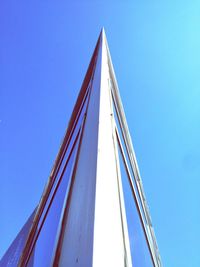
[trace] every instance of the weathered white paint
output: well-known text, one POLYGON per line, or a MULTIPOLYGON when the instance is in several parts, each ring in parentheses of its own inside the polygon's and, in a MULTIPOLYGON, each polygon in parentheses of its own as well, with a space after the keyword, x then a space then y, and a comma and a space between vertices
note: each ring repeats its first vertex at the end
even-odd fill
POLYGON ((107 62, 107 54, 105 42, 105 35, 103 30, 102 37, 102 56, 101 73, 100 96, 99 126, 98 145, 97 169, 96 182, 95 216, 94 225, 94 240, 93 263, 94 267, 106 266, 110 267, 111 266, 119 267, 126 266, 125 241, 123 231, 119 192, 116 158, 113 141, 112 114, 110 103, 109 72, 107 62))
POLYGON ((101 66, 101 46, 98 55, 97 61, 91 93, 85 125, 83 133, 82 140, 76 173, 73 186, 71 199, 69 205, 70 205, 65 228, 64 237, 60 259, 59 266, 62 267, 84 266, 82 267, 92 266, 93 248, 93 234, 94 216, 95 194, 96 176, 97 154, 99 118, 99 100, 100 88, 101 66))
POLYGON ((119 171, 119 166, 116 152, 113 125, 113 113, 111 104, 109 80, 109 71, 107 61, 107 56, 105 34, 102 30, 100 45, 88 110, 85 125, 76 173, 74 183, 72 189, 72 194, 64 235, 64 239, 60 259, 59 266, 82 266, 107 267, 114 266, 116 267, 131 266, 130 252, 124 207, 119 171))

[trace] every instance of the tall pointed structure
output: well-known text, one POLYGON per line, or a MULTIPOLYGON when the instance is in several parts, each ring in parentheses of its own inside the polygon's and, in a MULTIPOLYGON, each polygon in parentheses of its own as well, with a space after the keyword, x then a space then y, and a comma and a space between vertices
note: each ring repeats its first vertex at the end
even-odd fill
POLYGON ((132 144, 113 68, 104 30, 102 30, 98 40, 75 106, 63 141, 42 197, 38 206, 0 262, 0 266, 15 266, 42 267, 57 266, 61 267, 68 266, 118 267, 127 266, 139 267, 162 266, 153 229, 132 144))

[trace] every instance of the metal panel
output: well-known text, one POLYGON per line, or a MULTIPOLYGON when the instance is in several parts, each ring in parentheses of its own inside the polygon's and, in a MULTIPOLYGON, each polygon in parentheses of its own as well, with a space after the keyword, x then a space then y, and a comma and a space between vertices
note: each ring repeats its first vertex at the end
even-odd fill
POLYGON ((94 213, 95 194, 96 176, 97 149, 98 133, 99 109, 100 78, 101 76, 101 49, 99 49, 95 72, 93 81, 88 109, 84 129, 77 167, 71 191, 71 196, 68 205, 67 218, 66 222, 62 248, 60 257, 59 266, 92 266, 93 248, 93 235, 94 213))
POLYGON ((122 219, 119 192, 119 188, 117 176, 117 165, 114 147, 112 123, 112 112, 110 104, 109 72, 107 62, 107 55, 105 41, 105 35, 103 31, 102 38, 103 38, 102 47, 102 55, 101 78, 100 104, 99 125, 98 153, 97 164, 96 189, 95 210, 94 233, 94 241, 93 264, 94 267, 101 266, 112 266, 119 267, 127 265, 127 256, 125 253, 125 243, 123 231, 122 219))
POLYGON ((35 234, 37 230, 37 226, 41 216, 53 184, 56 177, 58 166, 60 165, 60 161, 62 161, 63 153, 70 138, 71 133, 72 133, 76 118, 82 104, 82 101, 85 96, 87 89, 89 85, 92 72, 95 61, 96 54, 99 46, 99 41, 100 37, 99 37, 89 65, 88 69, 83 82, 75 105, 72 114, 65 134, 61 145, 57 156, 55 161, 50 175, 46 185, 43 192, 41 199, 38 206, 34 220, 23 252, 21 256, 20 262, 19 266, 23 267, 27 259, 35 234))
POLYGON ((112 92, 114 100, 118 115, 118 117, 124 140, 127 150, 129 158, 131 163, 131 167, 134 175, 135 181, 139 195, 143 208, 147 223, 146 224, 147 230, 148 228, 149 238, 149 243, 151 247, 151 251, 154 259, 154 264, 159 267, 161 267, 162 266, 161 259, 158 248, 156 238, 154 232, 148 206, 144 192, 142 181, 140 175, 138 166, 132 142, 129 131, 128 126, 126 119, 125 114, 121 100, 117 82, 115 75, 114 69, 112 63, 110 54, 108 46, 106 41, 107 51, 107 53, 109 68, 110 75, 112 83, 113 83, 112 92))

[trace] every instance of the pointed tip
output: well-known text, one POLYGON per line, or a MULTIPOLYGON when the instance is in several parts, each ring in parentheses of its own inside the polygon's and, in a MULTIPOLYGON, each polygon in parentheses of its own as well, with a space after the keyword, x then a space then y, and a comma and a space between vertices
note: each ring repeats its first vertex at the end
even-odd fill
POLYGON ((106 28, 102 27, 100 34, 101 37, 105 36, 105 29, 106 28))
POLYGON ((105 41, 106 40, 105 29, 103 26, 100 33, 101 39, 105 41))

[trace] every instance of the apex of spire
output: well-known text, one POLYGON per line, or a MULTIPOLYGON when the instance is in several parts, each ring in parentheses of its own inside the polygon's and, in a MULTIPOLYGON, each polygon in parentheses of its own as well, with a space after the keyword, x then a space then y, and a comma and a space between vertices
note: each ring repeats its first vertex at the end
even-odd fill
POLYGON ((102 34, 105 34, 105 30, 103 26, 101 30, 102 34))
POLYGON ((102 39, 102 40, 106 40, 105 30, 103 26, 100 33, 100 35, 102 39))

